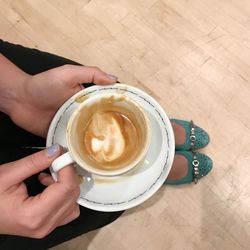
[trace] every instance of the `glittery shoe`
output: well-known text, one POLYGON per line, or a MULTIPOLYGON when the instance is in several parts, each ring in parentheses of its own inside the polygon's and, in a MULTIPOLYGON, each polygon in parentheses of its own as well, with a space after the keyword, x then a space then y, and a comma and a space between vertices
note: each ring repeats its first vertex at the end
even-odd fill
POLYGON ((213 164, 212 160, 207 156, 204 154, 196 152, 188 151, 177 151, 176 154, 182 155, 187 159, 188 165, 188 170, 187 175, 180 179, 174 180, 169 180, 167 179, 164 184, 171 185, 176 185, 187 184, 193 182, 197 183, 199 179, 200 179, 206 175, 211 171, 213 164))
POLYGON ((195 125, 194 125, 193 121, 190 122, 182 120, 175 119, 171 119, 171 122, 175 123, 181 126, 185 129, 186 133, 186 140, 184 144, 179 145, 177 144, 175 148, 177 150, 184 150, 182 151, 189 150, 196 150, 205 147, 209 142, 210 141, 208 133, 201 128, 195 125))

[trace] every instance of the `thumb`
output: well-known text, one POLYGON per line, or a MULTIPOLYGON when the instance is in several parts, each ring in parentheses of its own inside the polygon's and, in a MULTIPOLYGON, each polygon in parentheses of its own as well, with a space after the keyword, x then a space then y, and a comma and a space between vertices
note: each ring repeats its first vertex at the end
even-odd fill
POLYGON ((59 156, 61 152, 61 147, 57 144, 55 144, 48 148, 37 153, 31 155, 20 160, 2 165, 0 168, 0 183, 1 187, 8 188, 13 185, 17 184, 21 182, 32 175, 38 173, 43 170, 49 167, 55 158, 59 156))
POLYGON ((106 73, 97 67, 78 66, 74 65, 64 65, 64 66, 57 68, 57 70, 61 70, 60 74, 69 84, 73 84, 77 83, 80 84, 85 83, 106 84, 112 84, 116 83, 118 78, 116 76, 109 74, 106 73))

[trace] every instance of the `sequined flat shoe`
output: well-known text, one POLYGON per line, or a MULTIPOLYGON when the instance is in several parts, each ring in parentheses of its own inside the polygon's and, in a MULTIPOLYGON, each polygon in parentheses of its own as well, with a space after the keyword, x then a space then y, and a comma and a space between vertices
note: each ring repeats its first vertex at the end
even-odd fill
POLYGON ((190 122, 182 120, 175 119, 171 119, 171 122, 175 123, 181 126, 185 129, 186 133, 186 140, 184 144, 179 145, 177 144, 175 149, 178 150, 186 151, 187 150, 196 150, 205 147, 209 142, 210 141, 208 133, 201 128, 197 126, 193 123, 193 121, 190 122))
POLYGON ((196 152, 188 151, 178 151, 177 150, 176 155, 182 155, 187 159, 188 165, 188 170, 187 175, 180 179, 174 180, 169 180, 167 179, 164 184, 171 185, 176 185, 187 184, 192 182, 197 183, 199 179, 200 179, 208 174, 211 170, 213 166, 213 162, 212 161, 209 157, 204 154, 196 152))

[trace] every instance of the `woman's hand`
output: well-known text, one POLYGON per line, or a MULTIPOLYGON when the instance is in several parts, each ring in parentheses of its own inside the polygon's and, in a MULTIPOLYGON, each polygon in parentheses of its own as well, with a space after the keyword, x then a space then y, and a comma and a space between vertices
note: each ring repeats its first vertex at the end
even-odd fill
POLYGON ((91 67, 67 65, 52 69, 33 76, 25 73, 0 53, 0 111, 5 113, 10 116, 17 125, 30 132, 40 136, 46 137, 49 125, 54 115, 60 106, 70 97, 82 89, 81 83, 112 84, 118 80, 115 76, 110 75, 95 67, 91 67))
POLYGON ((26 185, 24 184, 23 180, 49 167, 54 159, 60 155, 60 148, 57 144, 47 149, 17 161, 5 164, 0 166, 0 234, 7 234, 38 238, 42 238, 48 234, 57 227, 68 223, 79 216, 79 207, 76 201, 79 195, 79 186, 77 182, 74 168, 71 166, 66 167, 59 171, 58 176, 58 181, 54 182, 51 176, 45 175, 40 175, 39 178, 43 184, 50 185, 40 194, 33 197, 28 196, 26 185))
POLYGON ((33 76, 29 76, 26 80, 22 82, 21 89, 20 87, 18 97, 14 104, 10 115, 12 119, 17 125, 34 134, 44 137, 46 137, 49 125, 55 113, 62 104, 70 97, 82 89, 82 83, 111 84, 115 83, 117 79, 116 77, 107 74, 95 67, 76 66, 70 65, 67 65, 49 70, 33 76))

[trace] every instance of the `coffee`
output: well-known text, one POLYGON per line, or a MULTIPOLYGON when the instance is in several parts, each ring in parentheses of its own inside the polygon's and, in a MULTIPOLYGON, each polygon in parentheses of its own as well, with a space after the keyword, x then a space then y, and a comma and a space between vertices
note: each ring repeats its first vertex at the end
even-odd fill
POLYGON ((101 93, 90 97, 86 96, 78 97, 79 103, 78 108, 70 115, 67 127, 66 136, 67 140, 68 152, 57 158, 52 164, 52 168, 56 172, 68 165, 73 163, 77 163, 79 167, 93 174, 104 176, 115 176, 123 174, 131 170, 142 163, 147 153, 150 143, 151 132, 150 127, 150 122, 145 111, 137 102, 126 96, 119 93, 101 93))
POLYGON ((75 136, 77 143, 77 150, 82 159, 88 164, 97 168, 105 170, 111 170, 123 168, 133 162, 142 151, 145 143, 146 137, 144 133, 143 133, 146 121, 143 116, 139 116, 135 109, 131 109, 131 107, 124 105, 126 99, 122 98, 116 98, 112 97, 103 98, 91 105, 83 108, 78 114, 76 125, 75 136))

